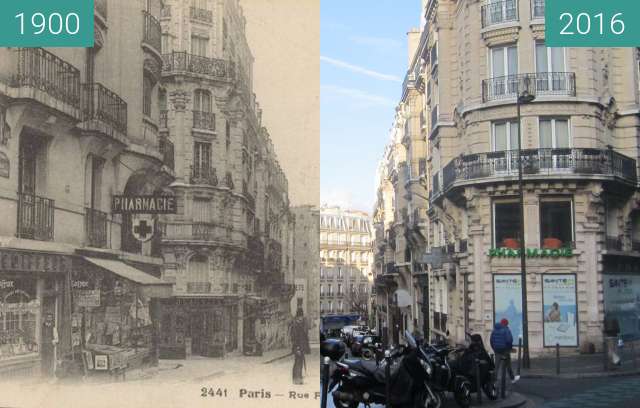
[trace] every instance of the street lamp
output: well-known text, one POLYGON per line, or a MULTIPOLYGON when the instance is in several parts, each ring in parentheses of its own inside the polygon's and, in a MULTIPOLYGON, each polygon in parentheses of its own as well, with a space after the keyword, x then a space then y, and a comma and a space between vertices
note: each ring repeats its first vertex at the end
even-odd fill
POLYGON ((517 97, 516 101, 517 111, 518 146, 517 150, 518 162, 518 180, 519 194, 520 216, 520 252, 521 274, 522 318, 523 356, 522 355, 523 368, 530 368, 530 362, 528 330, 528 316, 527 297, 526 274, 526 254, 524 228, 524 196, 523 173, 522 150, 523 138, 521 130, 521 105, 531 103, 535 98, 535 84, 532 84, 532 78, 528 75, 523 75, 517 82, 517 97))

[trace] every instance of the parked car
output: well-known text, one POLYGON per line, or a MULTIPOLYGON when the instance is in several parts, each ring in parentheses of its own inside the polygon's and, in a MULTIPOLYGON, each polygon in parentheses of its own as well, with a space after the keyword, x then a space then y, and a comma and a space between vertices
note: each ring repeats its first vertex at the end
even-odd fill
POLYGON ((382 344, 381 339, 377 336, 369 334, 356 336, 351 346, 351 352, 352 356, 361 357, 366 360, 370 360, 375 358, 378 351, 383 349, 381 348, 382 344))

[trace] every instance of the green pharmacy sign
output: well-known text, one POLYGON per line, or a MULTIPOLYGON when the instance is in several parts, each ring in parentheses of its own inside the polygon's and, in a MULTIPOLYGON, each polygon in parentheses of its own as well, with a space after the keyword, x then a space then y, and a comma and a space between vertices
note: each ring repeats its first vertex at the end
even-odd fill
MULTIPOLYGON (((573 256, 573 250, 569 246, 564 248, 550 249, 542 248, 544 249, 534 248, 527 248, 525 254, 527 258, 568 258, 573 256)), ((514 249, 502 247, 500 248, 491 248, 488 252, 488 256, 491 258, 520 258, 520 249, 514 249)))

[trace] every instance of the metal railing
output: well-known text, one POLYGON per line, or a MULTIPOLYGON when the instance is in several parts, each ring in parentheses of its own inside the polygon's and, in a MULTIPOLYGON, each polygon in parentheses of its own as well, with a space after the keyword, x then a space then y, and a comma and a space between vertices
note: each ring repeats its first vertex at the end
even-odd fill
POLYGON ((212 23, 213 19, 213 14, 211 10, 208 10, 192 6, 191 8, 190 6, 190 16, 191 20, 203 22, 208 23, 212 23))
POLYGON ((163 157, 163 163, 171 169, 175 169, 175 153, 174 144, 166 137, 159 137, 159 150, 163 157))
POLYGON ((200 75, 204 75, 224 80, 230 80, 235 78, 235 68, 233 63, 227 60, 205 57, 189 54, 186 52, 174 52, 163 55, 163 73, 167 74, 174 73, 188 73, 200 75))
POLYGON ((497 77, 487 79, 482 81, 483 102, 511 98, 515 98, 518 93, 526 88, 525 83, 529 83, 536 95, 545 95, 576 96, 576 86, 575 73, 571 72, 541 72, 539 73, 530 73, 497 77))
POLYGON ((232 243, 231 228, 227 226, 218 224, 203 222, 169 222, 159 224, 161 233, 163 239, 174 240, 212 241, 220 241, 232 243))
POLYGON ((161 27, 160 23, 154 16, 147 12, 143 10, 143 41, 157 51, 161 53, 161 27))
POLYGON ((623 243, 621 238, 616 236, 607 236, 606 239, 606 250, 622 251, 623 249, 623 243))
POLYGON ((631 242, 631 250, 634 251, 640 251, 640 240, 636 239, 632 239, 631 242))
POLYGON ((87 83, 81 85, 82 89, 82 120, 85 121, 97 120, 124 134, 127 134, 127 103, 115 93, 99 83, 87 83))
POLYGON ((95 10, 96 11, 102 16, 104 20, 106 20, 108 16, 107 11, 107 0, 95 0, 94 6, 95 10))
POLYGON ((545 16, 545 0, 531 0, 532 14, 532 18, 544 18, 545 16))
POLYGON ((491 1, 481 7, 481 14, 482 28, 494 25, 518 20, 518 13, 517 0, 491 1))
POLYGON ((214 186, 218 186, 218 180, 215 168, 208 168, 197 166, 192 166, 191 171, 191 176, 190 180, 191 184, 205 184, 214 186))
POLYGON ((85 236, 87 245, 91 247, 102 248, 107 248, 107 225, 108 225, 106 213, 92 208, 85 208, 85 236))
MULTIPOLYGON (((615 177, 632 184, 637 182, 636 160, 609 149, 579 148, 543 148, 539 149, 522 149, 523 174, 554 175, 560 174, 599 175, 615 177)), ((518 172, 518 154, 517 150, 489 152, 461 156, 451 161, 439 172, 433 178, 433 191, 434 195, 447 190, 457 181, 471 180, 494 177, 517 176, 518 172)))
POLYGON ((211 293, 211 290, 212 286, 210 282, 187 282, 187 293, 199 294, 204 293, 211 293))
POLYGON ((54 237, 54 222, 55 204, 54 200, 32 194, 18 192, 18 211, 17 234, 18 238, 22 238, 46 241, 51 241, 54 237))
POLYGON ((201 129, 215 131, 215 114, 211 112, 198 111, 194 110, 193 113, 193 128, 197 129, 201 129))
POLYGON ((17 70, 13 76, 12 81, 12 86, 17 87, 33 87, 46 93, 50 96, 70 105, 76 108, 80 108, 80 73, 77 68, 48 51, 41 48, 21 48, 16 50, 17 56, 17 70))

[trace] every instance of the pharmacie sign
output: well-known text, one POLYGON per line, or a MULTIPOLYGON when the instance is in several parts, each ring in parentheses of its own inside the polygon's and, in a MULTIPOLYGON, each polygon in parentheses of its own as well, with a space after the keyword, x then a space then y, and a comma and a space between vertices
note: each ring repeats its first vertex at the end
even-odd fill
MULTIPOLYGON (((551 249, 527 248, 524 255, 528 258, 568 258, 574 256, 572 248, 565 248, 551 249)), ((491 248, 487 255, 491 258, 520 258, 520 249, 502 248, 491 248)))
POLYGON ((177 214, 176 198, 174 196, 148 195, 117 195, 112 197, 112 213, 117 214, 177 214))

